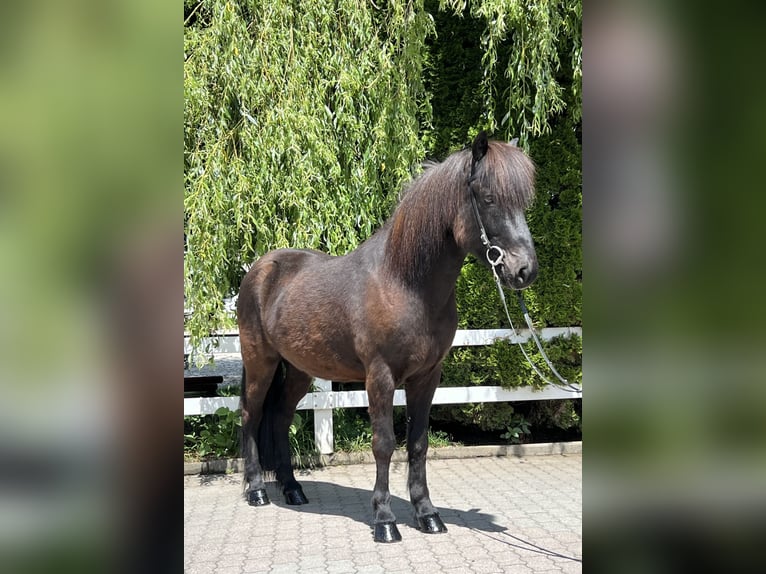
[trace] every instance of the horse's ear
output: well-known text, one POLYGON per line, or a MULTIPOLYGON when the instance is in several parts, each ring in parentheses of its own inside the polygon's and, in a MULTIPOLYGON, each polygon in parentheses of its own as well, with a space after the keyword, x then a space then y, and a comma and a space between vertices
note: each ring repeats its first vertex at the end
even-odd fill
POLYGON ((476 162, 480 161, 486 154, 488 147, 488 139, 486 131, 482 130, 476 137, 473 143, 472 148, 473 161, 476 162))

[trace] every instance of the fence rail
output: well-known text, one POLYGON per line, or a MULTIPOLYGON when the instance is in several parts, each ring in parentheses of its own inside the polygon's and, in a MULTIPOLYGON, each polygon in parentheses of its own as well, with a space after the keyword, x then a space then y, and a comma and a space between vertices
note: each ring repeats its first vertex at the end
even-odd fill
MULTIPOLYGON (((297 406, 298 410, 314 410, 315 441, 321 454, 330 454, 334 451, 332 410, 336 408, 355 408, 368 406, 367 391, 333 391, 331 381, 315 379, 314 384, 317 390, 306 395, 297 406)), ((528 387, 509 390, 496 386, 447 387, 437 388, 432 404, 452 404, 582 398, 582 392, 576 392, 550 385, 536 391, 528 387)), ((508 328, 487 330, 457 330, 452 346, 472 346, 489 345, 498 340, 508 340, 513 343, 527 341, 530 337, 529 329, 519 329, 516 336, 508 328)), ((235 411, 239 406, 239 397, 214 397, 210 398, 184 398, 184 416, 212 414, 221 406, 235 411)), ((239 336, 235 333, 224 333, 202 343, 215 348, 214 354, 240 352, 239 336)), ((549 340, 556 337, 582 336, 581 327, 542 328, 540 335, 541 340, 549 340)), ((406 406, 405 391, 400 389, 394 393, 394 406, 406 406)), ((190 352, 189 339, 185 338, 184 353, 190 352)))

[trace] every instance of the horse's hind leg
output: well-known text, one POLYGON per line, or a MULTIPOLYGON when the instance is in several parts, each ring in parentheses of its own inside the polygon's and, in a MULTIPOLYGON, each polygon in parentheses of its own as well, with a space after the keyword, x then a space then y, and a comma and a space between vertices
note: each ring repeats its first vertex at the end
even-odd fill
POLYGON ((241 332, 242 349, 244 368, 242 387, 242 448, 242 453, 245 460, 245 494, 249 504, 255 506, 265 505, 270 503, 266 492, 257 444, 258 432, 263 415, 263 406, 266 395, 273 381, 279 362, 278 355, 256 346, 241 332))
POLYGON ((286 503, 290 505, 301 505, 309 502, 300 485, 295 479, 291 459, 291 448, 289 440, 289 429, 292 423, 297 405, 306 394, 312 381, 312 377, 288 363, 284 383, 284 390, 279 399, 273 421, 276 456, 276 478, 283 488, 286 503))
POLYGON ((435 390, 439 383, 441 372, 440 365, 426 377, 419 380, 409 380, 406 385, 407 409, 407 443, 409 468, 408 485, 411 501, 414 507, 419 528, 425 533, 435 533, 446 532, 447 529, 431 501, 426 479, 426 458, 428 447, 428 432, 430 408, 435 390))

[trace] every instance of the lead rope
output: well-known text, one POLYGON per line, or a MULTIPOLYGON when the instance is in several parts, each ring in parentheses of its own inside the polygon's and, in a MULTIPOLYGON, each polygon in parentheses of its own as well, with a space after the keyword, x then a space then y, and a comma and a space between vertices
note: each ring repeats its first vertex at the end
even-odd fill
POLYGON ((487 250, 487 258, 490 264, 501 301, 512 332, 523 355, 536 374, 547 384, 558 387, 569 392, 581 393, 581 388, 571 383, 560 375, 553 365, 545 352, 535 331, 524 302, 523 296, 519 290, 518 294, 519 301, 526 322, 529 328, 532 337, 541 355, 553 374, 561 382, 559 383, 547 379, 530 358, 523 345, 510 317, 505 294, 496 270, 496 265, 499 265, 502 260, 502 252, 495 246, 490 246, 487 250), (494 248, 501 254, 494 260, 492 260, 490 253, 494 248))
POLYGON ((525 320, 530 330, 533 339, 541 355, 552 372, 558 380, 571 390, 575 392, 581 392, 581 388, 574 385, 560 375, 544 351, 540 341, 535 331, 525 303, 523 295, 521 291, 517 291, 517 297, 525 320))
POLYGON ((551 371, 560 383, 553 382, 546 378, 532 361, 525 349, 511 319, 504 291, 496 269, 501 264, 503 257, 503 251, 490 243, 480 216, 474 192, 470 185, 475 176, 475 162, 472 162, 468 186, 473 209, 480 230, 481 240, 486 249, 486 258, 490 265, 502 304, 512 332, 523 355, 536 374, 547 384, 555 386, 569 392, 582 393, 581 388, 571 383, 559 374, 545 352, 533 326, 521 291, 517 292, 519 303, 526 323, 533 339, 542 357, 551 371), (497 253, 497 257, 493 260, 492 253, 494 249, 497 253))

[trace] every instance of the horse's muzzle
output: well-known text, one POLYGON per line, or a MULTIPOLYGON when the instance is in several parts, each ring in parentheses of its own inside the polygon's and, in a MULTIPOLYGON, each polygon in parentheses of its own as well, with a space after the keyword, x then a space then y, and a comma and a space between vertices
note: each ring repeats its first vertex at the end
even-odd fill
POLYGON ((506 254, 499 268, 499 275, 503 283, 508 287, 515 290, 520 290, 526 288, 534 282, 538 274, 538 268, 536 256, 517 256, 513 254, 506 254))

